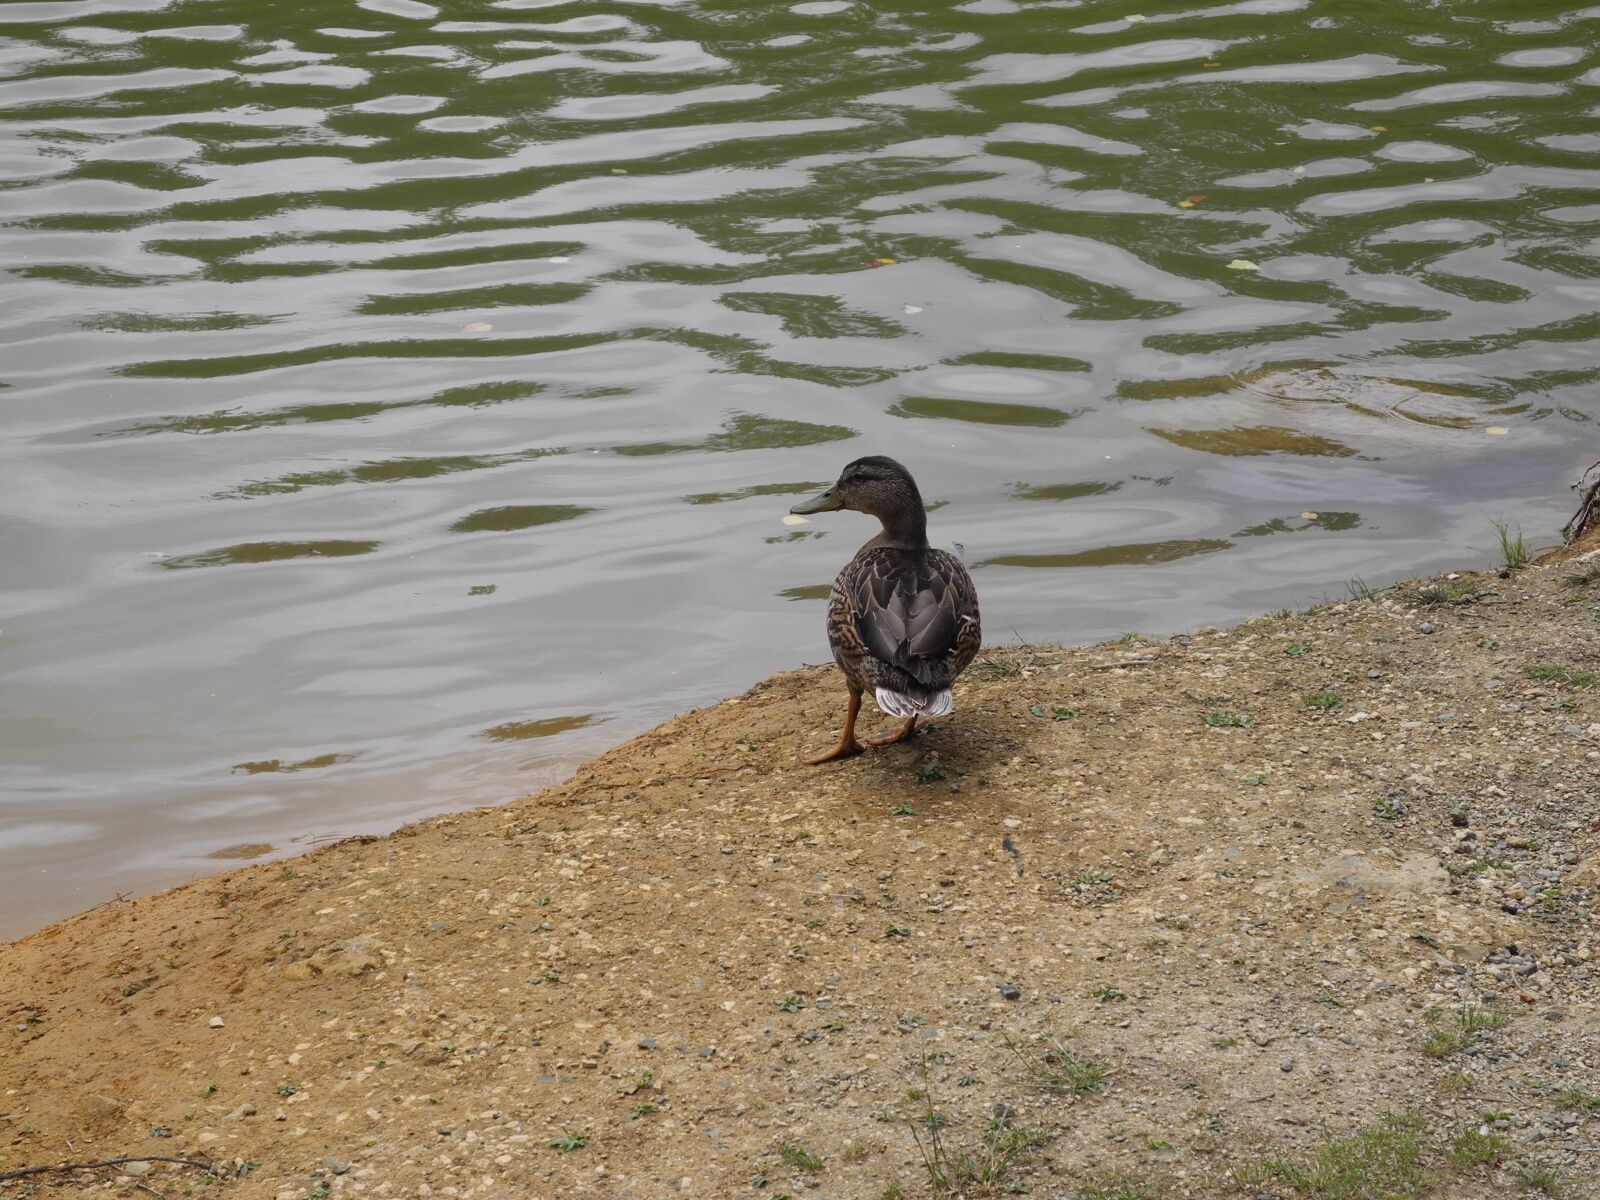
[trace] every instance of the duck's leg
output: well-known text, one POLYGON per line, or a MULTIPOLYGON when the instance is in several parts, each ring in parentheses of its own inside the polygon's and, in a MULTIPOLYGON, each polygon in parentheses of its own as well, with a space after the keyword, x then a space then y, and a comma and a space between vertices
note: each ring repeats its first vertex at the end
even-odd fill
POLYGON ((882 747, 908 740, 914 736, 918 716, 914 714, 895 731, 866 739, 866 744, 875 747, 882 747))
POLYGON ((850 757, 863 752, 864 748, 855 736, 855 725, 861 704, 862 692, 851 684, 845 722, 838 744, 825 754, 806 760, 804 765, 817 765, 850 757))

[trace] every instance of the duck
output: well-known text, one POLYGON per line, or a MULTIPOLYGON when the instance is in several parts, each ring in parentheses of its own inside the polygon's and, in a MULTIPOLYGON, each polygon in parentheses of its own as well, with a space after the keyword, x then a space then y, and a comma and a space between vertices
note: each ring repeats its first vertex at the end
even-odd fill
POLYGON ((847 464, 831 489, 790 509, 795 516, 847 510, 877 517, 882 530, 864 544, 839 573, 830 592, 826 624, 830 648, 849 690, 845 722, 838 744, 804 763, 810 767, 864 753, 866 746, 883 747, 913 738, 919 721, 953 712, 952 684, 978 653, 982 639, 977 592, 970 576, 958 557, 928 544, 926 511, 919 489, 908 469, 892 458, 870 455, 847 464), (860 742, 854 731, 863 696, 869 692, 882 712, 901 721, 895 730, 860 742))

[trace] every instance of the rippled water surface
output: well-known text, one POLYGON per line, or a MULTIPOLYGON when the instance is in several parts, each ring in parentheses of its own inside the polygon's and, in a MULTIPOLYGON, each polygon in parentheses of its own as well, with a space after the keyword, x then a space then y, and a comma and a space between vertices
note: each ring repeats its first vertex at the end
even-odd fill
POLYGON ((1123 4, 978 0, 962 4, 629 0, 11 1, 0 6, 0 808, 0 934, 237 860, 523 792, 668 714, 737 691, 770 671, 825 658, 820 593, 869 528, 849 513, 784 527, 789 501, 864 452, 902 457, 935 503, 934 538, 966 544, 992 639, 1078 640, 1187 628, 1491 556, 1493 516, 1552 532, 1570 507, 1561 486, 1595 455, 1600 320, 1600 7, 1462 0, 1123 4))

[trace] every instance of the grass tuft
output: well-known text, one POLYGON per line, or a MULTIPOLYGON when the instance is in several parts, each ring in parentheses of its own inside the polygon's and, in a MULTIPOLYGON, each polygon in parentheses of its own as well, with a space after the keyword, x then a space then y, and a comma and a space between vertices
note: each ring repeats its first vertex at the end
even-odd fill
POLYGON ((1008 1036, 1005 1041, 1006 1048, 1023 1068, 1032 1083, 1045 1092, 1060 1095, 1088 1096, 1104 1091, 1109 1087, 1109 1076, 1105 1068, 1068 1050, 1057 1036, 1044 1037, 1044 1051, 1037 1052, 1014 1041, 1008 1036))
POLYGON ((1292 1194, 1314 1200, 1412 1200, 1424 1194, 1429 1182, 1423 1164, 1425 1149, 1422 1120, 1414 1115, 1385 1115, 1375 1123, 1344 1137, 1330 1139, 1299 1159, 1275 1158, 1242 1168, 1234 1173, 1241 1183, 1251 1186, 1274 1183, 1286 1186, 1292 1194))
POLYGON ((1504 570, 1521 570, 1530 565, 1531 557, 1526 546, 1521 528, 1517 525, 1515 534, 1511 534, 1511 524, 1507 521, 1496 520, 1491 521, 1497 532, 1504 570))
POLYGON ((1563 683, 1579 688, 1588 688, 1594 684, 1595 676, 1592 672, 1577 670, 1560 664, 1542 664, 1525 667, 1525 674, 1529 679, 1537 681, 1563 683))
POLYGON ((800 1146, 787 1143, 779 1144, 778 1151, 780 1159, 785 1166, 801 1170, 814 1171, 823 1170, 825 1160, 800 1146))

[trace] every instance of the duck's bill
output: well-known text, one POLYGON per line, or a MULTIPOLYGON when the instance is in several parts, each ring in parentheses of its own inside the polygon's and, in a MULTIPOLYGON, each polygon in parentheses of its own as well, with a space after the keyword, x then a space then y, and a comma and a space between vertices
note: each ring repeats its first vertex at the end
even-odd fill
POLYGON ((844 508, 836 486, 809 500, 796 505, 789 510, 792 515, 806 515, 823 512, 835 511, 844 508))

